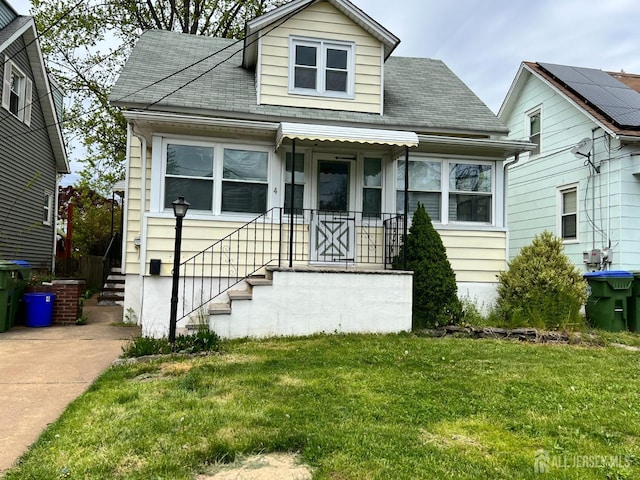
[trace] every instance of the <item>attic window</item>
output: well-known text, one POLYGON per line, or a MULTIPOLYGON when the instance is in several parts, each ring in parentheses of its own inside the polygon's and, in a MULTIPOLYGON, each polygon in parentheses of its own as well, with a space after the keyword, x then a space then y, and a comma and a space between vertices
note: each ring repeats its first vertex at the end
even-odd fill
POLYGON ((2 107, 10 112, 21 121, 27 125, 30 125, 31 113, 32 89, 32 82, 26 76, 12 61, 5 57, 3 76, 2 103, 2 107))
POLYGON ((536 147, 531 153, 532 156, 539 155, 541 151, 541 108, 537 107, 536 109, 530 111, 526 114, 528 136, 531 143, 536 144, 536 147))
POLYGON ((354 71, 353 44, 343 42, 303 39, 292 37, 290 43, 290 61, 289 92, 295 94, 348 98, 353 98, 354 71))

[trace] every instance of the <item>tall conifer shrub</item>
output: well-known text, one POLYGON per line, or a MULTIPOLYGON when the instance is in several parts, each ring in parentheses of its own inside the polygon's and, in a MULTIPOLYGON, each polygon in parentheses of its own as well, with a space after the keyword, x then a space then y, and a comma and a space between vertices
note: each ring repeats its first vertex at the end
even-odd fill
POLYGON ((457 287, 453 270, 448 260, 445 249, 440 236, 433 226, 430 218, 423 205, 419 203, 413 216, 413 220, 404 246, 396 260, 394 267, 398 269, 403 269, 403 257, 405 247, 407 254, 407 270, 413 271, 413 328, 427 328, 456 323, 460 320, 462 311, 460 302, 457 296, 457 287))

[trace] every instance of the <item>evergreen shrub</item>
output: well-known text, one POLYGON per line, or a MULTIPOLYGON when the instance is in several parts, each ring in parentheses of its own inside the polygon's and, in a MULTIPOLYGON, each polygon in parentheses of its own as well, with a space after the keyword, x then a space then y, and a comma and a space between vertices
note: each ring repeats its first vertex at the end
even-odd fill
POLYGON ((412 223, 405 243, 394 263, 396 269, 404 268, 403 261, 404 249, 406 249, 407 257, 406 269, 413 272, 413 306, 412 313, 414 329, 434 327, 458 323, 461 319, 462 309, 457 294, 455 275, 446 255, 446 250, 438 233, 433 226, 430 218, 423 205, 419 203, 413 217, 412 223))
POLYGON ((497 306, 507 325, 514 326, 525 326, 550 329, 565 328, 572 326, 582 326, 584 321, 579 312, 587 297, 587 284, 581 272, 575 267, 564 253, 562 240, 547 231, 535 236, 531 244, 522 248, 518 255, 510 262, 506 271, 499 273, 498 297, 497 306))

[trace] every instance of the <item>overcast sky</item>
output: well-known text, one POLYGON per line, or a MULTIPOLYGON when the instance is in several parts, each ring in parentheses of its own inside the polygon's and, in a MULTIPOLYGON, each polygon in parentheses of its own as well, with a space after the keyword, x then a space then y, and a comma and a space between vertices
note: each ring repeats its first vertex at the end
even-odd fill
MULTIPOLYGON (((536 61, 640 74, 640 1, 635 0, 364 0, 351 1, 401 39, 401 43, 393 55, 434 58, 444 61, 496 114, 522 61, 536 61)), ((8 0, 20 14, 28 14, 29 0, 8 0)))

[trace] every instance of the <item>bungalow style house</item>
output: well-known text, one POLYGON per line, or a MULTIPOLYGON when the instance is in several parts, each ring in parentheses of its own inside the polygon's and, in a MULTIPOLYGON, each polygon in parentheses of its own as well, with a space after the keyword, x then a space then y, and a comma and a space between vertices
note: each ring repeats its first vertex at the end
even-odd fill
POLYGON ((19 15, 5 0, 0 0, 0 59, 2 71, 0 117, 0 160, 3 167, 2 181, 0 187, 0 260, 25 260, 34 268, 53 270, 55 265, 56 215, 58 176, 70 171, 60 127, 60 115, 62 111, 62 92, 48 77, 40 50, 36 28, 32 17, 19 15))
POLYGON ((637 218, 640 207, 640 90, 640 76, 624 73, 607 72, 596 69, 541 63, 523 62, 499 111, 499 118, 509 127, 511 139, 526 139, 536 144, 536 149, 520 157, 520 161, 509 169, 508 220, 510 231, 510 257, 516 255, 520 248, 530 243, 535 235, 547 229, 563 239, 566 253, 576 265, 587 270, 611 269, 636 270, 640 268, 640 223, 637 218))
POLYGON ((177 302, 178 328, 201 321, 225 337, 309 334, 315 332, 398 331, 411 329, 412 273, 394 271, 390 268, 409 223, 404 218, 423 202, 442 237, 462 295, 485 300, 493 298, 497 272, 506 267, 505 159, 533 147, 527 142, 503 140, 508 131, 498 119, 440 60, 391 56, 400 40, 348 0, 294 0, 246 23, 244 39, 239 41, 149 30, 141 35, 109 97, 112 104, 122 108, 128 124, 127 178, 123 270, 126 278, 125 313, 141 320, 144 335, 167 335, 171 306, 177 302), (180 258, 174 258, 176 225, 172 205, 182 196, 191 205, 184 219, 180 258), (180 276, 177 299, 172 293, 173 262, 178 264, 180 276))

